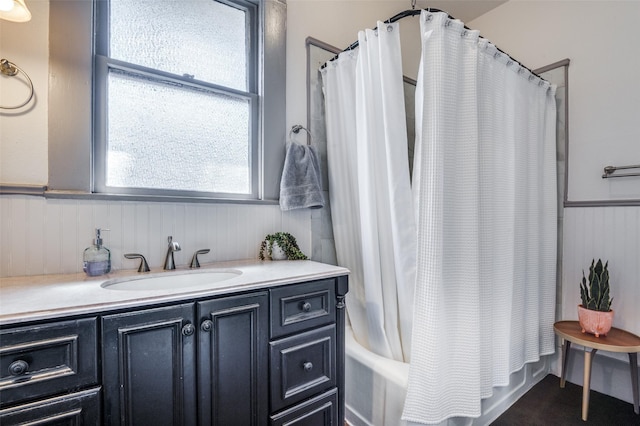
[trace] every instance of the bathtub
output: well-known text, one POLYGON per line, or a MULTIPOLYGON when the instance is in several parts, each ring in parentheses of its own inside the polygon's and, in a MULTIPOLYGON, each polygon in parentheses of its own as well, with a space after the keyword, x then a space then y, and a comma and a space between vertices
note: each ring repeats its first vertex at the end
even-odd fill
MULTIPOLYGON (((345 421, 352 426, 419 426, 415 423, 401 420, 408 380, 409 364, 385 358, 371 352, 356 341, 351 328, 347 325, 345 336, 345 421)), ((464 418, 451 418, 441 424, 446 425, 464 426, 489 425, 538 382, 543 379, 550 370, 551 356, 546 356, 536 363, 526 364, 523 368, 512 374, 508 386, 494 388, 493 396, 482 401, 482 415, 477 419, 464 418)))
POLYGON ((406 422, 400 421, 406 394, 408 379, 409 364, 385 358, 371 352, 356 341, 351 328, 347 326, 345 336, 346 349, 345 358, 345 420, 352 426, 372 426, 391 425, 406 426, 406 422))

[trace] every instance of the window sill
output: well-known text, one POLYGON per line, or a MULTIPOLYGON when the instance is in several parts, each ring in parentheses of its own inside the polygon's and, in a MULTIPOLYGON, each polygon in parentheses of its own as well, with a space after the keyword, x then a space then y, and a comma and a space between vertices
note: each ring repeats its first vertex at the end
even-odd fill
POLYGON ((49 190, 46 186, 36 185, 0 184, 0 195, 20 195, 41 196, 48 199, 66 199, 89 200, 114 201, 151 202, 190 203, 231 204, 270 205, 278 205, 278 199, 249 199, 194 197, 164 196, 152 195, 129 195, 123 194, 91 193, 75 191, 49 190))

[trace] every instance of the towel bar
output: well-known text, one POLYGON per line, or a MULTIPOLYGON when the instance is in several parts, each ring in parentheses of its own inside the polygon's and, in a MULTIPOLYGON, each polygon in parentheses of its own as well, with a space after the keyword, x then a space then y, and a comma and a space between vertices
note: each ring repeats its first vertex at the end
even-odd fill
POLYGON ((640 172, 626 173, 614 175, 615 171, 626 169, 640 169, 640 165, 630 165, 628 166, 606 166, 604 169, 604 173, 602 176, 603 179, 609 178, 628 177, 636 176, 640 176, 640 172))

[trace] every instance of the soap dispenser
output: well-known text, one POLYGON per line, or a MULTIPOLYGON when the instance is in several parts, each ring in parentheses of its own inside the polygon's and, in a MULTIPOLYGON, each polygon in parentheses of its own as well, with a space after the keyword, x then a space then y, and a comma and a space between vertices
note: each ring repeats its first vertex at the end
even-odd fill
POLYGON ((84 250, 83 257, 83 271, 89 276, 98 276, 106 274, 111 271, 111 258, 110 251, 102 245, 101 231, 108 231, 108 229, 104 229, 96 228, 96 237, 93 241, 92 245, 84 250))

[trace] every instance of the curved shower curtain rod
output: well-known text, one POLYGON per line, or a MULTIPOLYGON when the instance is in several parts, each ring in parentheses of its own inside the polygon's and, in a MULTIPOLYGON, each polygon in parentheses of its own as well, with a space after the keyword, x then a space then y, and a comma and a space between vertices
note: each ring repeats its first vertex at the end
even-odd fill
MULTIPOLYGON (((387 24, 396 22, 406 17, 410 17, 420 15, 423 10, 436 13, 441 12, 446 13, 449 19, 457 19, 446 12, 436 8, 426 8, 424 9, 416 9, 406 10, 395 15, 385 21, 387 24)), ((533 75, 545 81, 547 81, 529 68, 525 66, 519 61, 495 45, 494 45, 498 51, 507 56, 513 61, 518 63, 522 67, 529 71, 533 75)), ((359 41, 356 41, 343 50, 341 53, 355 49, 359 45, 359 41)), ((336 60, 339 56, 339 53, 322 65, 321 69, 325 68, 329 62, 336 60)), ((469 30, 471 29, 464 24, 465 29, 469 30)), ((484 38, 481 35, 480 38, 484 38)))

